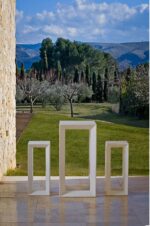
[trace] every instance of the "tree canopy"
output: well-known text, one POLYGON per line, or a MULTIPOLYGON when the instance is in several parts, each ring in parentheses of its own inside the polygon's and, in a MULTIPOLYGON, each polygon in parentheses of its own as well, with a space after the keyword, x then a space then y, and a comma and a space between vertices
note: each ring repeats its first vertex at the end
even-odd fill
POLYGON ((42 42, 40 50, 40 61, 33 63, 32 68, 38 74, 40 74, 40 78, 42 73, 45 76, 52 77, 55 79, 60 78, 60 72, 63 79, 73 79, 75 73, 81 74, 85 73, 85 79, 90 86, 92 78, 92 74, 100 72, 104 77, 106 66, 111 77, 113 75, 116 67, 116 62, 111 55, 102 52, 92 47, 87 44, 74 41, 73 42, 67 39, 62 38, 58 38, 54 44, 50 38, 45 38, 42 42))

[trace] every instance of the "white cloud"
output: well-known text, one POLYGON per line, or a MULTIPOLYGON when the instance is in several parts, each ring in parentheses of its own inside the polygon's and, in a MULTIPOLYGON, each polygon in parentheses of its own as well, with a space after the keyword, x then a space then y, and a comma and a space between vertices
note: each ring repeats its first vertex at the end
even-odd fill
POLYGON ((139 10, 141 14, 142 13, 146 10, 148 11, 149 9, 149 5, 147 4, 142 4, 139 6, 139 10))
POLYGON ((49 12, 45 10, 43 12, 39 13, 36 14, 36 18, 39 20, 52 19, 54 18, 54 13, 53 12, 49 12))
POLYGON ((97 16, 97 21, 99 25, 104 25, 108 22, 107 21, 105 14, 101 14, 97 16))
POLYGON ((22 11, 16 10, 16 23, 20 22, 23 18, 24 16, 24 12, 22 11))
POLYGON ((59 26, 51 25, 47 25, 45 26, 44 26, 42 30, 46 33, 49 34, 58 36, 62 36, 64 34, 64 30, 59 26))
POLYGON ((78 34, 78 32, 76 28, 72 27, 68 27, 67 30, 69 34, 69 36, 74 37, 78 34))
POLYGON ((30 25, 26 25, 24 29, 23 28, 23 33, 26 34, 27 34, 39 31, 41 29, 39 27, 35 27, 30 25))
POLYGON ((117 22, 118 21, 124 21, 129 19, 133 17, 137 12, 136 8, 132 7, 127 6, 129 5, 119 3, 115 3, 110 5, 110 11, 109 9, 108 14, 109 18, 117 22))
MULTIPOLYGON (((121 36, 124 31, 124 24, 128 24, 130 31, 132 24, 130 24, 130 20, 135 17, 142 15, 148 8, 148 4, 143 4, 132 6, 118 2, 109 3, 103 2, 98 3, 87 0, 74 0, 74 2, 72 5, 71 3, 67 5, 59 3, 56 4, 56 11, 51 11, 45 10, 37 13, 33 16, 28 15, 25 20, 24 24, 25 23, 23 31, 24 34, 29 34, 44 35, 48 35, 55 39, 61 36, 67 38, 78 40, 85 40, 83 41, 93 40, 94 41, 106 38, 106 34, 110 36, 109 30, 112 31, 118 30, 117 34, 121 36)), ((18 11, 17 14, 18 22, 24 17, 23 11, 18 11)), ((137 29, 138 27, 138 21, 137 23, 137 29)))

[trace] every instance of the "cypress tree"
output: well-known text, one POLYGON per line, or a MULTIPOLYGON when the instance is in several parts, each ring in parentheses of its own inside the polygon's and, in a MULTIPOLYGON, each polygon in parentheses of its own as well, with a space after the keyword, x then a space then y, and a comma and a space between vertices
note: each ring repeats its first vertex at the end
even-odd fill
POLYGON ((48 61, 47 52, 48 51, 44 50, 44 62, 46 73, 48 70, 48 61))
POLYGON ((16 65, 16 76, 18 79, 19 75, 19 71, 17 63, 16 65))
POLYGON ((131 78, 131 71, 130 66, 128 69, 127 67, 126 74, 125 78, 127 82, 129 82, 131 78))
POLYGON ((85 76, 83 70, 81 73, 81 78, 80 80, 83 84, 85 81, 85 76))
POLYGON ((87 83, 89 87, 90 85, 90 74, 89 65, 86 65, 85 76, 86 83, 87 83))
POLYGON ((62 79, 62 69, 60 61, 58 59, 57 64, 57 78, 60 82, 62 79))
POLYGON ((108 70, 106 67, 105 71, 104 80, 104 101, 108 101, 108 70))
POLYGON ((73 82, 75 83, 79 83, 79 74, 78 69, 75 69, 75 72, 73 82))
POLYGON ((119 79, 119 72, 117 67, 116 70, 114 72, 114 83, 117 83, 119 79))
POLYGON ((98 74, 98 76, 96 86, 96 94, 95 94, 97 102, 103 102, 103 85, 102 80, 100 74, 98 74))
POLYGON ((24 64, 22 62, 21 67, 20 74, 20 78, 23 80, 25 77, 25 73, 24 64))
POLYGON ((97 73, 93 72, 92 77, 92 88, 94 94, 96 91, 96 74, 97 73))
POLYGON ((97 73, 93 72, 92 77, 92 84, 93 96, 93 100, 95 100, 96 88, 96 74, 97 73))
POLYGON ((114 83, 116 83, 118 79, 117 71, 115 69, 114 74, 114 83))

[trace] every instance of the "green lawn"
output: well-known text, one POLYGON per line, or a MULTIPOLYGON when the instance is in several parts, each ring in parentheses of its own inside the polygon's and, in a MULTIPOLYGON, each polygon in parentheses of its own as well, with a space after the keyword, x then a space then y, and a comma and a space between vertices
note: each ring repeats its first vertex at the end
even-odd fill
MULTIPOLYGON (((143 121, 134 120, 130 118, 121 117, 110 112, 110 105, 89 104, 75 105, 75 116, 74 120, 92 119, 96 120, 97 126, 97 175, 104 175, 104 149, 105 141, 110 140, 127 140, 129 143, 129 175, 148 175, 149 172, 148 167, 148 128, 146 128, 147 122, 143 121)), ((13 171, 9 171, 7 175, 27 175, 27 143, 31 140, 51 140, 51 175, 58 175, 59 162, 58 145, 59 120, 73 120, 68 116, 69 112, 69 108, 68 106, 60 112, 55 112, 51 106, 43 110, 37 106, 35 109, 35 113, 32 119, 20 138, 17 144, 17 161, 20 165, 20 168, 13 171)), ((66 175, 88 175, 88 131, 71 131, 67 132, 66 147, 66 175)), ((43 151, 35 151, 34 166, 34 175, 44 175, 45 164, 43 151)), ((121 174, 121 153, 119 149, 113 151, 112 157, 113 161, 112 168, 112 175, 121 174)))

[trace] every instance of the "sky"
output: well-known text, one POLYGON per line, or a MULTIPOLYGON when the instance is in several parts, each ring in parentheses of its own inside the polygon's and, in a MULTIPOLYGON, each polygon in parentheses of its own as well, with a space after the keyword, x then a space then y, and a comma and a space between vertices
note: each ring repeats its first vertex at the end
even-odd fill
POLYGON ((32 44, 41 42, 44 38, 49 37, 55 42, 58 37, 62 37, 67 39, 85 42, 117 43, 128 42, 148 41, 149 25, 148 23, 149 19, 149 5, 148 0, 83 0, 21 0, 17 0, 16 21, 16 35, 17 43, 32 44))

